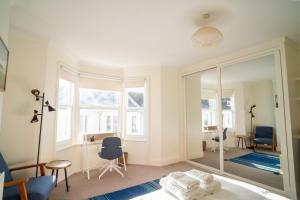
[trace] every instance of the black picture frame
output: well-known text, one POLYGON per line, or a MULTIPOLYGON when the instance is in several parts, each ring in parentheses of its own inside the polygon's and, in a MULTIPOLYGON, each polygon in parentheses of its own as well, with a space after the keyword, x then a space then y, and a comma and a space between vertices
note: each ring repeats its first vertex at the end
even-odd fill
POLYGON ((5 91, 6 86, 7 72, 9 56, 9 51, 6 45, 0 36, 0 91, 5 91))

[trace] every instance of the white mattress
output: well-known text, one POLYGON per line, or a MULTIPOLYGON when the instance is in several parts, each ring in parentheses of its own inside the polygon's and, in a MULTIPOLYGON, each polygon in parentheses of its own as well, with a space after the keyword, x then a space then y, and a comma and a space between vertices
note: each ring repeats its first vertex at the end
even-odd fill
MULTIPOLYGON (((247 183, 229 178, 224 177, 216 175, 213 175, 215 179, 221 182, 222 187, 221 191, 217 192, 212 195, 209 195, 202 198, 204 200, 288 200, 288 198, 276 194, 264 189, 247 183)), ((162 189, 147 194, 145 195, 134 198, 133 200, 177 200, 176 198, 162 189)))

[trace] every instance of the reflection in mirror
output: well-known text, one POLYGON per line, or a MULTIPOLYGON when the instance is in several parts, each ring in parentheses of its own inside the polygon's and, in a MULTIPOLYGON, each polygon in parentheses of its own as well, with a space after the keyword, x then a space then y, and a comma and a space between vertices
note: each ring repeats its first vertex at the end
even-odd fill
POLYGON ((228 128, 226 141, 224 143, 224 170, 229 173, 280 189, 283 189, 282 165, 280 167, 280 154, 281 150, 280 137, 280 133, 276 131, 279 127, 278 118, 278 111, 276 106, 275 98, 277 94, 277 89, 274 60, 274 56, 272 55, 240 63, 235 64, 221 68, 222 104, 223 128, 228 128))
POLYGON ((188 159, 198 163, 218 169, 220 168, 219 149, 218 123, 217 104, 218 106, 217 95, 217 72, 216 68, 212 69, 190 75, 185 78, 186 92, 186 114, 187 140, 186 146, 188 159))

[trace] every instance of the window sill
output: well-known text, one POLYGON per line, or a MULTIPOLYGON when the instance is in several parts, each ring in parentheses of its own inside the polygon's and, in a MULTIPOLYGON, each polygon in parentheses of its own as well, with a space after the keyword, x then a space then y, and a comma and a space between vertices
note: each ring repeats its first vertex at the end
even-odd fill
POLYGON ((123 140, 126 141, 133 141, 142 142, 146 142, 147 141, 147 137, 143 136, 124 136, 123 140))

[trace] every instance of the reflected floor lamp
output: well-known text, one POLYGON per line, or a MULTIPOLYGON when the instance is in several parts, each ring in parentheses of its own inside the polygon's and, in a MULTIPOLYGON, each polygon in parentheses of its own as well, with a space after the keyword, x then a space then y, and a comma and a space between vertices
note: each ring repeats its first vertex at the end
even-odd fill
POLYGON ((34 89, 30 91, 35 97, 36 101, 43 100, 41 101, 42 103, 41 111, 39 114, 38 110, 34 110, 34 115, 31 121, 31 123, 35 123, 39 122, 38 116, 41 116, 40 123, 39 135, 38 146, 37 160, 36 171, 36 178, 38 173, 38 168, 40 151, 41 135, 42 129, 43 117, 44 111, 44 107, 47 107, 49 112, 52 112, 56 110, 50 105, 48 101, 45 101, 45 95, 43 92, 41 96, 40 93, 40 91, 36 89, 34 89))
MULTIPOLYGON (((253 112, 253 109, 257 107, 256 106, 255 104, 253 105, 251 105, 249 113, 251 115, 251 119, 250 123, 251 133, 250 132, 252 138, 253 136, 253 118, 255 118, 255 116, 253 112)), ((251 141, 250 142, 251 144, 251 141)))

